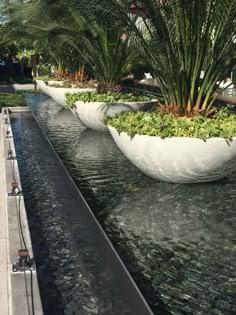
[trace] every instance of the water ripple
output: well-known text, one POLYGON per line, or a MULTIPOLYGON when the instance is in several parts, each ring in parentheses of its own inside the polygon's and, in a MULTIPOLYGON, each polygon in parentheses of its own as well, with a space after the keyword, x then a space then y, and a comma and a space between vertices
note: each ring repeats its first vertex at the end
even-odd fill
POLYGON ((85 129, 71 113, 62 109, 51 100, 38 96, 37 103, 34 96, 28 96, 27 101, 44 131, 50 139, 64 163, 96 215, 97 215, 155 313, 158 314, 158 305, 160 296, 170 313, 177 315, 183 314, 206 315, 232 315, 236 313, 236 173, 232 174, 227 178, 214 183, 181 185, 159 182, 145 176, 130 163, 120 152, 113 142, 109 134, 95 132, 85 129))

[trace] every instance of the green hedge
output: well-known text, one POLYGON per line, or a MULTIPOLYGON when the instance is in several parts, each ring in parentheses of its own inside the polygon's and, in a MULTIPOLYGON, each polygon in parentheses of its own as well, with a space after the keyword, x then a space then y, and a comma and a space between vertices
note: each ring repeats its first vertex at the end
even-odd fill
POLYGON ((17 94, 13 93, 15 94, 0 94, 0 108, 7 107, 11 107, 26 106, 23 95, 17 94))

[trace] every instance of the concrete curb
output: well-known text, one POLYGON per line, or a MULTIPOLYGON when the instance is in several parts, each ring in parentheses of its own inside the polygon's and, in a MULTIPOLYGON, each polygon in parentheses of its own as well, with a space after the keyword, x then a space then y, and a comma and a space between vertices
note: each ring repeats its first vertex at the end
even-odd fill
POLYGON ((1 187, 0 192, 0 226, 1 224, 0 233, 0 253, 1 251, 0 260, 0 304, 1 306, 0 311, 0 315, 11 315, 12 313, 10 299, 11 299, 10 284, 10 274, 8 271, 9 262, 8 247, 8 231, 7 208, 7 200, 6 187, 5 164, 4 139, 2 131, 3 131, 2 114, 0 114, 0 128, 1 132, 0 141, 0 183, 1 187))
POLYGON ((30 111, 28 107, 22 107, 18 106, 20 107, 14 107, 8 108, 9 113, 15 113, 26 112, 30 112, 30 111))
MULTIPOLYGON (((0 315, 20 315, 33 314, 32 309, 32 289, 33 287, 34 313, 36 315, 42 315, 43 313, 37 277, 36 271, 30 271, 12 272, 12 263, 18 261, 18 250, 26 247, 29 251, 29 255, 32 259, 33 254, 31 241, 26 212, 23 196, 8 196, 8 193, 12 191, 12 183, 17 181, 20 191, 21 189, 21 184, 17 160, 8 160, 9 149, 12 150, 12 154, 15 158, 16 155, 10 122, 9 113, 8 108, 3 108, 1 116, 1 142, 0 146, 1 154, 1 159, 2 177, 1 182, 4 181, 3 190, 3 203, 1 209, 1 213, 5 212, 6 226, 4 230, 5 234, 6 257, 4 259, 5 278, 3 283, 1 274, 1 285, 0 290, 4 291, 4 287, 7 287, 8 296, 1 294, 1 306, 0 315), (33 285, 31 289, 31 282, 33 279, 33 285), (22 234, 20 231, 22 228, 22 234)), ((21 108, 21 111, 27 111, 27 108, 21 108)), ((18 111, 18 108, 10 110, 13 111, 18 111)), ((3 220, 1 218, 1 224, 3 224, 3 220)), ((0 272, 4 273, 1 268, 0 272)))

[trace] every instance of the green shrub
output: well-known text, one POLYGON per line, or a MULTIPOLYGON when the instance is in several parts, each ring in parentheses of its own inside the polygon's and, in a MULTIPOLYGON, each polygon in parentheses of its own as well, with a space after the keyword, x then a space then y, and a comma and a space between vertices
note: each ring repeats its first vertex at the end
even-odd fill
POLYGON ((67 107, 70 108, 74 105, 76 101, 81 101, 86 103, 89 102, 103 102, 108 103, 108 102, 112 103, 125 102, 140 102, 147 101, 153 99, 153 97, 144 95, 140 95, 131 93, 114 93, 98 94, 95 92, 81 92, 77 93, 67 93, 66 95, 66 99, 67 107))
POLYGON ((22 95, 16 94, 0 94, 0 108, 5 107, 11 107, 26 106, 26 104, 22 95))
POLYGON ((34 90, 36 89, 28 89, 26 90, 18 90, 17 89, 16 94, 20 94, 23 95, 28 93, 29 94, 37 94, 44 93, 39 89, 34 90))
POLYGON ((160 136, 161 138, 172 137, 191 137, 205 139, 215 137, 221 137, 229 139, 236 136, 236 115, 229 112, 229 110, 224 108, 219 110, 212 118, 206 118, 201 115, 197 115, 192 119, 185 117, 178 117, 173 114, 162 113, 159 109, 153 112, 124 112, 114 117, 105 117, 105 123, 116 128, 119 133, 123 131, 132 136, 136 134, 154 136, 160 136))
POLYGON ((40 66, 39 69, 39 76, 49 76, 47 77, 51 76, 51 70, 50 65, 44 65, 44 64, 40 66))

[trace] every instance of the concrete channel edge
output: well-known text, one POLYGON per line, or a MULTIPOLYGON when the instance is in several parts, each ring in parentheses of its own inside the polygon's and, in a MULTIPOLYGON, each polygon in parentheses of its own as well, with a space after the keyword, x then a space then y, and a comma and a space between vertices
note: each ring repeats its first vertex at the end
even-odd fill
MULTIPOLYGON (((131 304, 131 315, 151 315, 153 314, 149 306, 139 290, 136 284, 130 275, 123 262, 114 248, 106 234, 95 217, 87 203, 78 188, 76 187, 78 193, 83 204, 83 208, 86 209, 89 224, 95 229, 98 236, 98 241, 102 251, 107 258, 107 263, 112 266, 113 272, 117 273, 120 277, 121 281, 121 286, 124 292, 131 304)), ((14 197, 5 197, 8 199, 8 206, 6 210, 8 218, 8 238, 9 242, 8 246, 9 250, 8 259, 8 272, 10 276, 10 287, 9 304, 12 305, 12 311, 9 313, 0 314, 1 315, 23 315, 32 314, 28 310, 26 295, 27 295, 22 289, 25 285, 24 273, 12 273, 10 264, 17 259, 17 252, 20 247, 19 235, 17 240, 17 210, 14 204, 14 197)), ((1 111, 3 112, 1 119, 2 123, 2 137, 4 140, 4 151, 5 157, 7 157, 9 139, 6 138, 7 129, 12 136, 11 127, 7 128, 5 123, 7 118, 10 123, 10 113, 27 112, 31 111, 26 107, 10 108, 5 108, 1 111)), ((30 257, 33 257, 32 247, 26 212, 24 202, 22 197, 21 207, 22 219, 22 224, 28 249, 30 253, 30 257)), ((34 281, 34 289, 35 315, 42 315, 43 313, 38 284, 36 271, 33 271, 34 281)), ((9 161, 5 159, 6 175, 6 196, 11 188, 11 173, 9 161)), ((48 138, 39 126, 47 141, 73 185, 75 185, 71 177, 48 138)), ((15 160, 16 175, 19 187, 21 187, 20 177, 17 162, 17 160, 15 160)), ((13 155, 16 156, 13 138, 11 138, 13 155)), ((27 273, 26 281, 30 284, 30 272, 27 273)), ((31 294, 28 292, 28 298, 31 299, 31 294)), ((35 116, 34 118, 37 124, 38 123, 35 116)))
POLYGON ((6 222, 5 233, 6 247, 5 268, 7 276, 2 283, 2 277, 4 277, 3 270, 0 271, 0 274, 3 290, 7 291, 1 299, 1 306, 0 315, 25 315, 29 314, 42 315, 43 312, 36 270, 34 265, 30 266, 29 260, 29 267, 18 268, 20 259, 33 259, 33 253, 31 240, 24 200, 23 194, 21 192, 21 183, 14 143, 9 116, 10 112, 29 111, 28 107, 22 108, 17 108, 11 109, 3 108, 1 116, 1 142, 0 146, 1 154, 1 168, 2 178, 1 182, 4 183, 2 190, 2 197, 4 201, 1 204, 1 213, 5 215, 6 222), (24 250, 27 249, 28 253, 24 250))

